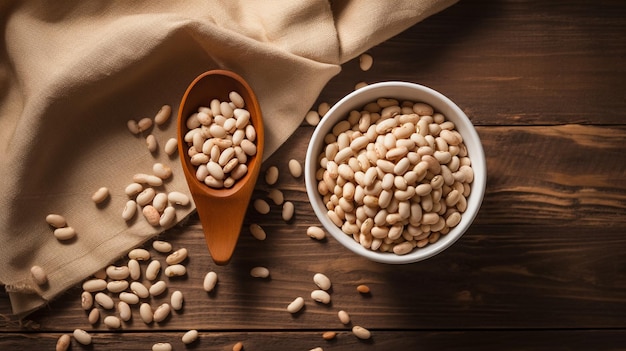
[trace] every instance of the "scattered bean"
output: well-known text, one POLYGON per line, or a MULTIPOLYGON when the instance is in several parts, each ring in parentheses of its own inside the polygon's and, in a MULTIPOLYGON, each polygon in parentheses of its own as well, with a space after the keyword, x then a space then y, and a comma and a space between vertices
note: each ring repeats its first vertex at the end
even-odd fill
POLYGON ((91 335, 84 330, 80 329, 75 329, 73 332, 73 336, 76 341, 83 345, 87 345, 91 344, 92 340, 91 335))
POLYGON ((55 228, 61 228, 66 226, 67 224, 65 217, 61 215, 57 214, 50 214, 46 216, 46 222, 50 225, 55 228))
POLYGON ((95 292, 105 290, 107 286, 107 281, 103 279, 92 279, 85 281, 82 286, 83 290, 87 292, 95 292))
POLYGON ((169 200, 171 204, 183 206, 187 206, 190 202, 190 200, 188 196, 183 193, 177 191, 173 191, 168 193, 168 200, 169 200))
POLYGON ((254 223, 249 226, 249 229, 251 233, 254 238, 261 241, 266 239, 266 234, 262 227, 259 225, 254 223))
POLYGON ((144 285, 141 282, 135 281, 130 284, 130 289, 134 294, 140 298, 148 298, 150 295, 149 289, 144 285))
POLYGON ((178 264, 167 266, 164 272, 164 273, 167 277, 171 277, 182 276, 186 274, 186 268, 184 265, 178 264))
POLYGON ((128 200, 122 212, 122 218, 126 221, 128 221, 132 219, 135 215, 137 211, 137 203, 133 200, 128 200))
POLYGON ((313 278, 314 282, 320 289, 325 290, 329 290, 331 286, 331 282, 329 278, 325 275, 322 273, 316 273, 313 278))
POLYGON ((313 126, 317 126, 318 123, 319 125, 320 120, 320 116, 318 112, 314 110, 310 111, 305 115, 305 120, 309 125, 313 126))
POLYGON ((139 303, 139 296, 136 295, 136 294, 128 292, 121 292, 119 295, 119 299, 129 304, 130 305, 134 305, 138 303, 139 303))
POLYGON ((126 279, 129 275, 130 273, 130 269, 126 266, 117 266, 111 265, 106 268, 106 272, 107 276, 111 279, 118 280, 126 279))
POLYGON ((46 274, 42 267, 38 266, 39 265, 35 265, 31 267, 30 271, 33 278, 37 285, 45 285, 48 281, 47 275, 46 274))
POLYGON ((295 178, 299 178, 302 174, 302 166, 299 161, 295 159, 291 159, 288 163, 288 167, 291 175, 295 178))
POLYGON ((170 265, 172 265, 177 264, 182 262, 187 258, 188 254, 188 252, 186 248, 181 248, 166 257, 166 262, 170 265))
POLYGON ((367 54, 361 54, 359 58, 359 65, 362 71, 367 71, 372 67, 373 63, 373 59, 371 55, 367 54))
POLYGON ((99 322, 100 318, 100 313, 99 309, 94 307, 90 312, 88 315, 88 322, 92 325, 94 325, 99 322))
POLYGON ((357 286, 357 291, 362 294, 369 294, 370 292, 370 288, 366 285, 362 284, 357 286))
POLYGON ((154 314, 151 307, 149 303, 142 303, 140 306, 140 316, 142 320, 145 324, 149 324, 153 322, 153 314, 154 314))
POLYGON ((275 166, 269 166, 265 172, 265 180, 268 185, 274 185, 277 181, 279 177, 279 169, 275 166))
POLYGON ((352 329, 353 334, 358 338, 364 340, 366 340, 370 338, 371 336, 371 332, 367 329, 360 326, 354 326, 352 329))
POLYGON ((137 121, 131 119, 127 121, 127 127, 130 132, 135 135, 139 134, 140 132, 139 127, 137 121))
POLYGON ((198 336, 198 331, 196 330, 188 330, 182 337, 182 342, 185 344, 190 344, 197 340, 198 336))
POLYGON ((337 334, 336 332, 332 331, 327 331, 322 334, 322 338, 325 340, 331 340, 335 338, 337 334))
POLYGON ((121 327, 121 321, 118 317, 114 316, 106 316, 104 319, 104 324, 109 328, 113 329, 117 329, 121 327))
POLYGON ((268 193, 267 197, 272 200, 274 204, 278 205, 282 205, 284 201, 284 197, 283 192, 276 188, 271 188, 268 193))
POLYGON ((184 300, 182 292, 177 290, 172 293, 171 298, 171 308, 177 311, 182 309, 184 300))
POLYGON ((71 343, 71 339, 70 335, 66 334, 64 334, 59 337, 57 341, 55 350, 58 351, 67 351, 71 343))
POLYGON ((311 292, 311 298, 316 301, 325 304, 329 304, 331 300, 330 296, 326 291, 322 290, 315 290, 311 292))
POLYGON ((133 280, 137 280, 139 279, 141 275, 141 271, 139 263, 136 259, 130 259, 128 262, 129 274, 131 279, 133 280))
POLYGON ((105 309, 113 309, 115 305, 113 299, 109 296, 101 292, 97 292, 99 293, 96 293, 95 298, 94 298, 97 303, 105 309))
POLYGON ((132 250, 127 254, 130 259, 134 259, 138 261, 144 261, 149 260, 151 256, 149 251, 146 250, 141 248, 137 248, 132 250))
POLYGON ((174 224, 174 223, 176 219, 176 212, 175 208, 171 206, 167 206, 164 210, 159 219, 159 224, 160 226, 165 228, 169 227, 174 224))
POLYGON ((250 272, 250 274, 252 277, 259 278, 265 278, 269 277, 270 274, 269 269, 265 268, 267 267, 258 266, 257 267, 253 267, 250 272))
POLYGON ((156 137, 153 135, 151 134, 146 137, 146 145, 148 149, 151 153, 154 153, 158 148, 158 143, 156 137))
POLYGON ((154 343, 152 347, 152 351, 171 351, 172 349, 172 345, 169 343, 154 343))
POLYGON ((299 312, 304 306, 305 302, 303 298, 302 297, 298 297, 292 301, 287 307, 287 310, 288 312, 293 314, 299 312))
POLYGON ((62 241, 69 240, 75 237, 76 236, 76 232, 74 228, 67 226, 69 227, 64 227, 55 229, 54 231, 54 235, 58 240, 62 241))
POLYGON ((315 226, 309 226, 307 229, 307 234, 308 236, 317 240, 323 240, 325 237, 325 233, 323 229, 319 227, 315 226))
POLYGON ((340 310, 338 313, 338 317, 341 323, 345 325, 349 324, 350 322, 350 318, 349 314, 345 311, 344 310, 340 310))
POLYGON ((154 122, 159 126, 165 124, 169 119, 171 115, 172 111, 171 106, 166 104, 167 105, 163 105, 157 113, 154 118, 154 122))
POLYGON ((123 291, 127 289, 129 285, 128 281, 124 280, 115 280, 107 283, 107 290, 112 293, 118 293, 123 291))
POLYGON ((100 187, 92 196, 91 198, 94 203, 99 204, 105 201, 109 196, 109 189, 106 187, 100 187))
POLYGON ((317 111, 320 117, 323 118, 326 114, 329 111, 330 107, 329 103, 323 102, 318 105, 318 109, 317 111))
POLYGON ((153 317, 153 321, 157 323, 159 323, 165 320, 169 315, 171 311, 171 307, 168 303, 164 303, 157 307, 157 308, 154 312, 153 317))
POLYGON ((129 304, 123 301, 119 301, 118 304, 118 310, 120 317, 121 321, 129 321, 132 317, 132 313, 129 304))
POLYGON ((147 205, 143 207, 142 212, 145 218, 150 225, 155 226, 160 226, 160 222, 161 216, 156 208, 151 205, 147 205))
POLYGON ((270 207, 268 203, 265 200, 261 199, 255 199, 253 205, 256 211, 261 214, 265 214, 269 213, 270 209, 270 207))
POLYGON ((140 132, 140 133, 148 130, 152 127, 153 123, 152 119, 151 119, 147 117, 140 119, 137 123, 138 128, 138 132, 140 132))
POLYGON ((149 288, 149 294, 152 296, 158 296, 162 294, 166 291, 167 287, 167 284, 163 281, 159 281, 155 283, 149 288))
POLYGON ((157 240, 153 241, 152 246, 156 251, 163 253, 167 253, 171 252, 172 248, 172 245, 168 242, 160 240, 157 240))
POLYGON ((242 351, 243 349, 243 344, 242 342, 238 342, 233 345, 232 351, 242 351))
POLYGON ((144 190, 142 184, 133 182, 133 183, 128 184, 125 188, 125 193, 130 197, 134 196, 140 193, 144 190))
POLYGON ((84 310, 88 310, 92 308, 93 304, 93 297, 91 293, 86 291, 83 291, 81 295, 81 306, 83 309, 84 310))
POLYGON ((164 147, 164 150, 166 154, 171 156, 172 155, 176 152, 178 147, 178 143, 177 139, 173 138, 169 138, 171 139, 168 139, 164 147))
POLYGON ((293 217, 295 210, 294 205, 291 201, 287 201, 283 203, 282 212, 282 217, 285 222, 286 222, 290 221, 293 217))
POLYGON ((145 273, 146 279, 150 280, 151 281, 156 279, 161 269, 161 263, 157 260, 152 260, 148 266, 147 267, 145 273))
POLYGON ((203 289, 207 292, 211 292, 215 288, 217 281, 217 275, 215 272, 211 271, 206 274, 203 283, 203 289))

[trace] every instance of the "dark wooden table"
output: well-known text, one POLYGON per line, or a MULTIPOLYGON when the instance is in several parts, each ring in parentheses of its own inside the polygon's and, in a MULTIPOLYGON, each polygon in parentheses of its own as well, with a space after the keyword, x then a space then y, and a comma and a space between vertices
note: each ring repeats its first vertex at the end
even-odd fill
MULTIPOLYGON (((198 220, 194 217, 182 227, 168 231, 162 238, 191 251, 186 278, 170 280, 168 294, 153 300, 154 306, 166 301, 169 293, 180 289, 185 295, 185 307, 163 323, 146 326, 133 308, 133 319, 115 332, 100 323, 92 327, 80 305, 80 287, 74 288, 41 310, 20 321, 11 316, 7 295, 0 293, 0 350, 53 349, 59 335, 81 327, 93 334, 93 345, 85 348, 73 341, 72 350, 148 350, 154 342, 171 342, 175 349, 230 350, 236 342, 242 342, 246 350, 308 350, 318 346, 326 350, 482 350, 626 350, 626 4, 622 1, 583 1, 479 0, 463 1, 371 50, 375 65, 369 72, 360 71, 357 60, 345 64, 343 72, 329 83, 317 101, 334 103, 360 81, 407 80, 430 86, 446 94, 468 114, 482 138, 488 162, 488 182, 484 203, 474 224, 458 242, 440 255, 416 264, 395 266, 373 263, 353 255, 331 238, 320 243, 305 236, 306 227, 318 224, 306 197, 303 179, 294 179, 287 174, 287 161, 293 157, 302 161, 313 127, 304 124, 264 166, 277 165, 282 173, 277 186, 295 206, 295 220, 285 224, 276 205, 267 216, 250 211, 245 224, 258 223, 264 227, 269 238, 259 242, 244 229, 233 261, 227 266, 215 266, 208 257, 198 220), (311 277, 318 272, 324 272, 333 282, 331 305, 317 304, 308 297, 315 286, 311 277), (202 290, 202 278, 209 269, 217 272, 219 279, 217 290, 209 294, 202 290), (296 316, 286 312, 286 306, 297 296, 305 297, 306 308, 296 316), (363 325, 373 333, 370 341, 357 340, 349 330, 352 325, 363 325), (200 340, 185 347, 179 337, 190 328, 200 330, 200 340), (271 279, 252 279, 248 271, 256 265, 270 268, 271 279), (353 324, 344 327, 337 318, 337 310, 349 311, 353 324), (368 296, 359 295, 355 287, 366 283, 372 290, 368 296), (320 337, 324 331, 337 331, 337 337, 329 342, 320 337)), ((263 197, 269 187, 260 180, 256 195, 263 197)))

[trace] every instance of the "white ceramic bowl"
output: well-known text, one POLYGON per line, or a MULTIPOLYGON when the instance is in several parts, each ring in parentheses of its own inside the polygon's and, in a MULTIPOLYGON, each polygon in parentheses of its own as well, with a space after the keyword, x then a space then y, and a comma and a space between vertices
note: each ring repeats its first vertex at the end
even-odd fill
POLYGON ((413 83, 392 81, 372 84, 357 90, 344 97, 332 107, 317 126, 312 136, 307 150, 305 162, 305 180, 307 193, 314 212, 325 229, 330 234, 341 244, 353 252, 376 262, 392 264, 404 264, 420 261, 433 256, 443 251, 460 238, 469 227, 478 213, 484 195, 486 184, 486 165, 484 152, 478 135, 471 122, 461 109, 449 99, 440 93, 427 87, 413 83), (379 98, 392 98, 402 101, 424 102, 432 106, 436 112, 440 112, 449 120, 455 123, 456 129, 462 136, 472 163, 474 174, 474 179, 471 185, 471 192, 467 200, 467 209, 462 215, 461 222, 445 235, 441 235, 439 240, 422 248, 416 248, 411 252, 405 255, 375 251, 365 248, 331 222, 327 215, 327 210, 321 196, 318 192, 315 174, 319 166, 317 162, 319 156, 325 146, 324 138, 336 123, 347 118, 351 110, 361 110, 364 105, 379 98))

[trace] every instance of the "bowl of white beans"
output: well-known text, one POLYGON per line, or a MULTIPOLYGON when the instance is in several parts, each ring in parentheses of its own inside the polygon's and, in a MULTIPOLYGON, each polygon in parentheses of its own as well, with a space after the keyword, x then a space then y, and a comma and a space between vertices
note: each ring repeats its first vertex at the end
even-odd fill
POLYGON ((480 208, 486 187, 486 167, 485 156, 479 136, 470 120, 460 108, 448 98, 435 90, 418 84, 406 82, 380 82, 363 87, 345 96, 328 111, 316 127, 308 146, 305 163, 305 181, 308 198, 317 217, 326 231, 341 244, 351 251, 376 262, 392 264, 405 264, 424 260, 441 252, 458 240, 471 225, 480 208))

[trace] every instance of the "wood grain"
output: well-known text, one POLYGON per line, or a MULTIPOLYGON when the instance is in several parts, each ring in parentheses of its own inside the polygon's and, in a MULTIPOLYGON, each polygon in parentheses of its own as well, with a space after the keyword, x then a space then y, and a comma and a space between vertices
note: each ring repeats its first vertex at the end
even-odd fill
MULTIPOLYGON (((105 332, 92 334, 93 343, 89 346, 84 346, 73 341, 72 350, 77 349, 132 351, 140 349, 149 350, 152 344, 158 342, 169 342, 175 350, 231 350, 234 344, 241 342, 245 350, 293 350, 295 345, 299 345, 298 349, 306 350, 321 347, 326 350, 395 350, 399 349, 408 350, 422 349, 431 350, 462 350, 473 351, 478 349, 499 350, 533 350, 537 351, 570 350, 574 351, 603 350, 624 350, 624 332, 612 330, 591 330, 587 331, 571 330, 549 331, 441 331, 435 330, 413 331, 398 331, 374 330, 372 338, 366 341, 356 339, 349 331, 339 330, 335 339, 328 341, 322 339, 321 335, 323 331, 306 330, 297 332, 282 331, 268 332, 226 332, 200 331, 198 340, 193 344, 185 345, 179 340, 185 331, 179 331, 160 333, 156 336, 150 332, 127 333, 117 333, 105 332)), ((24 334, 0 335, 0 347, 4 350, 12 350, 26 344, 37 350, 52 349, 61 333, 24 334)))
MULTIPOLYGON (((278 165, 280 172, 278 187, 295 206, 295 220, 285 223, 276 204, 267 216, 249 209, 233 260, 228 266, 215 266, 208 255, 197 216, 159 237, 189 250, 187 277, 165 278, 170 287, 164 295, 146 300, 155 308, 177 289, 185 294, 184 310, 172 314, 165 322, 146 326, 139 318, 137 307, 133 307, 133 318, 117 333, 100 324, 90 326, 80 304, 80 287, 76 287, 22 321, 11 315, 7 294, 0 292, 0 349, 51 349, 59 335, 81 327, 95 334, 93 349, 148 349, 156 341, 171 341, 176 349, 230 350, 235 342, 243 341, 246 350, 310 349, 317 346, 335 350, 378 350, 401 349, 442 350, 624 350, 626 337, 626 182, 626 155, 623 148, 626 137, 626 46, 622 43, 626 32, 626 7, 621 1, 604 1, 464 0, 369 51, 375 59, 371 71, 361 72, 356 59, 344 64, 342 73, 330 81, 317 102, 336 102, 361 81, 404 80, 425 84, 449 96, 469 115, 479 132, 487 158, 488 177, 485 197, 477 219, 465 235, 444 253, 420 263, 398 266, 373 263, 353 255, 331 238, 318 242, 306 236, 306 227, 319 224, 310 208, 302 179, 295 179, 286 172, 288 159, 303 160, 313 128, 305 123, 263 166, 278 165), (331 305, 316 304, 309 296, 315 285, 312 278, 316 272, 324 272, 333 281, 331 305), (218 273, 219 281, 214 293, 202 291, 202 278, 210 269, 218 273), (201 330, 201 341, 186 348, 179 340, 183 332, 193 328, 201 330), (352 325, 362 325, 374 333, 370 342, 358 341, 349 331, 352 325), (304 311, 290 315, 285 308, 298 295, 306 299, 304 311), (254 239, 247 228, 251 223, 259 223, 268 234, 265 242, 254 239), (252 278, 248 273, 254 266, 265 266, 272 272, 269 279, 252 278), (336 316, 341 308, 351 313, 352 323, 344 327, 336 316), (338 338, 330 343, 320 339, 322 331, 337 330, 338 338), (364 297, 355 290, 358 284, 368 284, 372 293, 364 297)), ((265 197, 270 188, 260 177, 253 197, 265 197)), ((165 255, 153 252, 155 258, 164 262, 165 255)), ((74 343, 73 349, 85 348, 74 343)))

